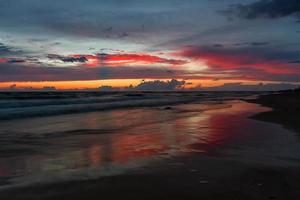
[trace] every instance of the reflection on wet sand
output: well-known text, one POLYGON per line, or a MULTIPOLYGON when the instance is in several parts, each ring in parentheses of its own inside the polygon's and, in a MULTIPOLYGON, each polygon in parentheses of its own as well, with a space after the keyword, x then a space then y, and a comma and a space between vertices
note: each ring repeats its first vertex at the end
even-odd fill
POLYGON ((18 128, 26 133, 31 132, 33 139, 45 145, 26 144, 26 149, 33 150, 23 154, 0 159, 0 182, 5 183, 15 177, 19 177, 18 181, 24 177, 39 177, 34 179, 43 179, 45 174, 49 176, 81 171, 81 175, 88 176, 83 172, 88 169, 92 169, 98 173, 90 176, 102 175, 113 170, 119 171, 144 164, 154 159, 168 156, 191 153, 199 153, 208 154, 214 152, 223 146, 241 138, 251 136, 250 132, 245 130, 249 127, 255 127, 256 122, 246 118, 252 114, 267 110, 256 105, 238 101, 230 101, 225 103, 187 104, 179 105, 171 109, 153 108, 109 111, 59 117, 35 120, 34 124, 29 121, 20 122, 18 128), (52 134, 50 133, 64 133, 79 129, 83 132, 68 135, 52 134), (85 134, 85 130, 96 130, 92 134, 85 134))

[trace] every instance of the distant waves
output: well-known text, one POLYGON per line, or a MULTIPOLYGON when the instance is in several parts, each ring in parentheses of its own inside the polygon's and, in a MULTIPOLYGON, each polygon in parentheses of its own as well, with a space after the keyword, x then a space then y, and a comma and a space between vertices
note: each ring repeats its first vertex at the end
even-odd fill
POLYGON ((241 92, 164 92, 107 92, 109 93, 101 92, 4 92, 0 94, 0 120, 5 120, 38 117, 90 112, 114 109, 119 109, 139 107, 146 107, 165 106, 184 103, 207 100, 220 100, 226 98, 233 98, 247 96, 251 95, 253 93, 241 92))
POLYGON ((87 93, 89 92, 67 93, 62 92, 60 93, 49 93, 45 94, 37 93, 28 93, 0 94, 0 120, 18 119, 22 118, 37 117, 49 116, 67 114, 79 113, 115 109, 139 107, 163 106, 200 100, 202 96, 197 93, 109 93, 105 94, 101 93, 87 93))

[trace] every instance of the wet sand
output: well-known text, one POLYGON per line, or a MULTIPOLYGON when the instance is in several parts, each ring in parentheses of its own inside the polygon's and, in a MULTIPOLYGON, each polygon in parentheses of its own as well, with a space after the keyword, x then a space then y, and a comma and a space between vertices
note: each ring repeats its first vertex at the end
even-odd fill
MULTIPOLYGON (((146 139, 138 140, 139 137, 134 137, 134 146, 127 139, 119 153, 122 158, 128 161, 132 156, 148 158, 152 156, 156 158, 139 167, 131 168, 118 175, 110 175, 92 180, 86 179, 71 181, 62 181, 54 183, 32 184, 28 186, 2 189, 0 193, 1 199, 9 200, 22 199, 26 200, 45 199, 117 199, 198 199, 217 200, 238 199, 242 200, 279 199, 300 199, 300 165, 299 161, 300 155, 300 148, 298 135, 281 127, 280 125, 252 120, 250 117, 259 112, 265 112, 271 110, 267 108, 262 108, 257 105, 238 101, 231 101, 230 103, 217 109, 210 109, 200 114, 182 118, 172 124, 167 130, 165 125, 161 135, 153 140, 153 136, 146 139), (188 137, 184 134, 177 134, 174 140, 186 141, 177 147, 181 150, 173 155, 174 149, 165 147, 170 141, 170 137, 174 131, 179 132, 182 125, 186 125, 181 132, 186 133, 191 131, 193 137, 188 137), (149 144, 138 151, 134 151, 138 146, 136 142, 149 144), (161 136, 168 133, 169 140, 162 140, 161 136), (125 148, 131 145, 133 149, 125 148), (196 124, 199 129, 194 129, 196 124), (189 123, 194 125, 189 127, 189 123)), ((150 130, 159 131, 153 124, 149 124, 143 129, 138 128, 134 131, 150 130)), ((167 111, 172 113, 180 106, 167 111)), ((184 110, 190 106, 184 105, 184 110)), ((195 110, 194 104, 190 109, 195 110)))
POLYGON ((219 158, 200 156, 192 156, 190 157, 179 158, 155 165, 143 170, 140 170, 123 175, 102 178, 98 180, 69 182, 49 185, 34 186, 21 189, 16 189, 7 191, 1 193, 1 199, 11 200, 18 199, 34 200, 49 199, 62 199, 66 200, 71 199, 128 199, 201 199, 224 200, 238 199, 242 200, 269 199, 298 199, 300 194, 299 178, 300 173, 299 168, 285 168, 271 167, 256 165, 250 165, 240 162, 219 158))
POLYGON ((273 109, 272 111, 260 113, 252 117, 255 119, 277 123, 284 125, 285 127, 298 132, 300 133, 300 122, 299 118, 300 108, 300 89, 296 90, 293 90, 280 92, 273 94, 263 95, 256 99, 248 101, 251 102, 260 104, 264 106, 270 107, 273 109))

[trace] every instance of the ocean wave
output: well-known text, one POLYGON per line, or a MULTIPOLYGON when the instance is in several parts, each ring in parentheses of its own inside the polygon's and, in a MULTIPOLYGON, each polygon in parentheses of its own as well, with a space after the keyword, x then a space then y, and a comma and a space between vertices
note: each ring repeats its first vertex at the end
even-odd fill
POLYGON ((80 99, 54 100, 35 100, 22 102, 18 101, 12 102, 5 101, 0 103, 0 120, 17 119, 21 118, 38 117, 57 115, 78 113, 98 111, 114 109, 130 108, 137 107, 148 107, 170 105, 194 101, 200 99, 194 96, 188 95, 189 96, 163 95, 129 96, 125 96, 98 98, 80 99))
POLYGON ((224 99, 235 98, 238 96, 249 96, 249 93, 221 92, 208 92, 204 93, 194 92, 113 92, 109 93, 97 92, 31 92, 14 92, 9 93, 0 93, 0 120, 5 120, 25 118, 50 116, 57 115, 80 113, 117 109, 140 107, 165 106, 196 101, 211 100, 216 99, 220 100, 224 99))

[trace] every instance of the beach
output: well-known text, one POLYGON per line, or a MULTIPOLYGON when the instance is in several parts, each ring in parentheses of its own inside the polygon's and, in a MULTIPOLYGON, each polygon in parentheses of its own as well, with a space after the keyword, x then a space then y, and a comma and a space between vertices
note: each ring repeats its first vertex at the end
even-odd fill
MULTIPOLYGON (((300 170, 299 159, 300 155, 299 134, 295 131, 284 127, 280 124, 257 120, 256 117, 265 113, 272 113, 271 105, 263 104, 263 106, 257 104, 263 96, 256 99, 257 93, 211 93, 203 94, 194 92, 190 93, 110 94, 95 98, 94 94, 88 97, 87 107, 82 98, 58 95, 49 104, 49 93, 44 100, 40 97, 29 102, 19 97, 15 101, 19 101, 11 106, 11 112, 1 116, 1 137, 0 178, 1 182, 0 195, 1 199, 97 199, 101 198, 110 199, 239 199, 297 199, 300 195, 298 183, 300 170), (57 110, 64 111, 57 115, 57 110), (15 120, 10 116, 18 116, 15 120), (49 112, 44 106, 50 107, 49 112), (96 112, 90 111, 97 108, 96 112), (43 110, 42 114, 37 111, 43 110)), ((3 99, 2 103, 7 110, 7 103, 3 99)), ((12 96, 6 95, 6 99, 12 96)))
POLYGON ((300 132, 300 126, 298 117, 300 110, 300 89, 295 89, 297 90, 292 90, 279 92, 271 94, 266 95, 262 95, 260 98, 254 99, 248 102, 250 102, 257 103, 261 105, 267 106, 272 108, 273 110, 269 112, 265 112, 256 115, 252 117, 259 120, 282 124, 287 128, 297 132, 300 132))
POLYGON ((300 27, 300 0, 113 0, 0 0, 0 200, 230 200, 300 200, 300 27))

